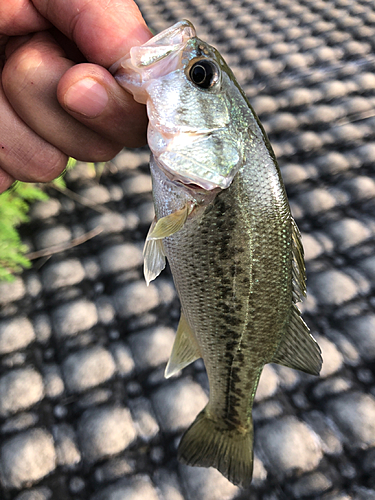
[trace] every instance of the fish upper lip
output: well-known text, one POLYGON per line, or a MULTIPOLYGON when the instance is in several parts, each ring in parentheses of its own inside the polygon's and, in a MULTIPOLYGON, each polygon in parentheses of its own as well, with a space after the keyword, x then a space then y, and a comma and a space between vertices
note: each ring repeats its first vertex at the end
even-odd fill
POLYGON ((151 66, 156 62, 158 62, 172 54, 182 51, 190 39, 196 37, 196 32, 194 27, 190 21, 185 19, 156 35, 145 43, 140 45, 136 45, 129 50, 124 56, 110 66, 109 71, 116 77, 124 69, 123 62, 129 60, 133 60, 133 56, 132 52, 138 51, 138 56, 135 57, 134 63, 134 68, 139 68, 151 66), (154 53, 155 58, 148 61, 142 61, 142 52, 146 52, 153 47, 158 49, 154 53), (166 39, 165 44, 161 43, 166 39), (168 41, 168 36, 170 37, 168 41))

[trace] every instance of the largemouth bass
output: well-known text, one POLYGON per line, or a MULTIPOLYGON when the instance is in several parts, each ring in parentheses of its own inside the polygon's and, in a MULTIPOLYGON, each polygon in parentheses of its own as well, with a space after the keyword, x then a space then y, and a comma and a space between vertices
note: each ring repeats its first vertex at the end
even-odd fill
POLYGON ((246 487, 251 483, 253 463, 253 438, 252 407, 261 372, 266 363, 277 363, 317 375, 322 362, 319 346, 311 335, 295 304, 305 296, 305 271, 300 233, 292 217, 275 155, 260 122, 228 66, 216 50, 198 38, 191 23, 183 20, 161 33, 142 46, 132 48, 130 53, 112 67, 118 81, 138 101, 147 105, 149 119, 148 140, 152 155, 150 163, 156 216, 148 234, 144 250, 144 272, 148 283, 159 275, 168 259, 181 303, 181 316, 171 356, 166 369, 166 377, 171 376, 198 358, 203 358, 208 375, 210 391, 209 402, 183 436, 179 445, 178 456, 182 462, 194 466, 215 467, 234 484, 246 487))

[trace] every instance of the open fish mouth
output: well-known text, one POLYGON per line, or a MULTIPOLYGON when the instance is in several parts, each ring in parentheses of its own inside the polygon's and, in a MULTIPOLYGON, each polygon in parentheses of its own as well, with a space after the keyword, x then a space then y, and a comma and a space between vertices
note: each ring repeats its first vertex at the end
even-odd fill
POLYGON ((181 64, 181 58, 185 47, 189 40, 196 37, 196 32, 194 27, 187 19, 179 22, 155 36, 143 45, 132 47, 129 53, 111 66, 109 70, 116 78, 121 86, 125 80, 127 90, 132 92, 135 100, 144 104, 146 103, 144 92, 137 92, 136 89, 144 86, 147 82, 161 77, 177 69, 181 64))
POLYGON ((224 189, 217 185, 217 183, 202 179, 197 176, 193 178, 189 172, 187 175, 183 175, 181 172, 177 173, 171 170, 159 159, 157 163, 159 167, 171 181, 178 183, 184 187, 189 190, 194 191, 194 193, 213 192, 216 190, 224 189))

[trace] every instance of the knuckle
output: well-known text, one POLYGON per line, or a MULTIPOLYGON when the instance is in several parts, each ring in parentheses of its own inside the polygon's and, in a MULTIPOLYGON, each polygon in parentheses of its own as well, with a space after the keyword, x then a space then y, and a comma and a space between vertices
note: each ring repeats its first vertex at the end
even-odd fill
POLYGON ((55 155, 51 162, 51 158, 48 164, 44 164, 42 169, 37 174, 38 179, 35 179, 39 182, 49 182, 58 177, 64 170, 67 164, 68 159, 69 158, 65 155, 61 153, 55 155))
POLYGON ((7 96, 17 96, 23 92, 28 86, 33 85, 33 78, 41 62, 40 59, 40 54, 35 50, 30 51, 18 50, 11 55, 11 56, 7 61, 3 69, 3 73, 2 78, 4 90, 7 96))
POLYGON ((27 170, 22 168, 23 176, 27 177, 26 181, 33 182, 50 182, 61 174, 65 168, 68 160, 68 156, 58 150, 51 151, 51 148, 47 148, 45 151, 37 152, 29 158, 27 163, 28 167, 27 170))
POLYGON ((95 144, 87 143, 84 148, 80 148, 79 153, 77 150, 77 155, 72 155, 77 159, 81 161, 95 162, 104 161, 108 161, 110 160, 119 153, 123 146, 121 144, 106 140, 101 138, 97 140, 95 144))

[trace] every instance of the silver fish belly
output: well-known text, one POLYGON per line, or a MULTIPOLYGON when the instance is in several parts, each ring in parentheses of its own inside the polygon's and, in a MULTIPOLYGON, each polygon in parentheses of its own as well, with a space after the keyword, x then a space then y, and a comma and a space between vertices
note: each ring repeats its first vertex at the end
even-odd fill
POLYGON ((168 259, 181 303, 181 317, 172 354, 166 369, 166 376, 170 376, 200 357, 204 360, 210 387, 209 402, 180 440, 178 456, 185 464, 216 468, 233 483, 245 487, 251 483, 253 463, 252 406, 263 365, 273 362, 318 375, 322 362, 319 348, 302 319, 296 304, 305 294, 305 272, 299 231, 292 217, 276 159, 264 131, 229 69, 216 51, 195 37, 194 27, 185 20, 160 34, 151 49, 149 42, 141 56, 154 73, 152 79, 138 82, 143 66, 139 63, 139 73, 135 77, 128 57, 118 80, 136 96, 141 95, 143 85, 147 94, 138 99, 147 101, 150 119, 151 170, 156 218, 150 229, 145 246, 145 276, 148 283, 160 273, 168 259), (175 101, 174 124, 163 125, 161 96, 167 97, 168 91, 175 101), (169 73, 164 67, 157 69, 157 62, 170 56, 174 49, 180 57, 169 73), (194 117, 196 113, 206 114, 213 108, 219 116, 194 117))

